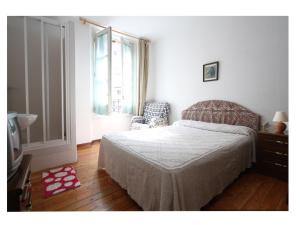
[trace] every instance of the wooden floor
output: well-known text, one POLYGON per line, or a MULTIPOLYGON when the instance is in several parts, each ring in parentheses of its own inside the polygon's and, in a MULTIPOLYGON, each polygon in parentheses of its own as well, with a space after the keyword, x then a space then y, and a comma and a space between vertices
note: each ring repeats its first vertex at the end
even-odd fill
MULTIPOLYGON (((32 211, 71 211, 75 210, 79 211, 102 210, 133 211, 137 211, 142 210, 117 183, 112 180, 106 172, 97 170, 97 164, 99 148, 99 143, 93 143, 95 144, 83 146, 78 148, 78 162, 71 165, 76 169, 78 177, 81 183, 80 187, 76 189, 67 191, 45 199, 43 196, 41 181, 41 172, 32 174, 32 211)), ((280 180, 270 177, 258 174, 253 171, 248 171, 243 174, 220 195, 216 197, 201 210, 288 210, 287 199, 288 184, 280 180)))

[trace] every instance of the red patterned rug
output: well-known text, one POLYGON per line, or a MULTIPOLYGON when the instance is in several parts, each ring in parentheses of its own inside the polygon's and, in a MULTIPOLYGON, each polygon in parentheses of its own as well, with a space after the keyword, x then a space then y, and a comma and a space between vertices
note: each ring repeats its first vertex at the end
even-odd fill
POLYGON ((66 167, 61 167, 53 169, 50 170, 42 173, 42 181, 44 192, 44 196, 47 197, 57 194, 70 189, 73 189, 80 186, 80 183, 76 176, 76 172, 73 167, 69 166, 64 166, 66 167))

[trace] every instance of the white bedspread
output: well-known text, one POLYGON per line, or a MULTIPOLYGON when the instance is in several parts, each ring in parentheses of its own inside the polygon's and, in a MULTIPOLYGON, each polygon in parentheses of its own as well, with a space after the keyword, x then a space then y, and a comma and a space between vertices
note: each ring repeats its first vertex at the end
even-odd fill
POLYGON ((99 169, 105 168, 112 178, 117 181, 140 206, 145 210, 198 210, 207 203, 216 195, 222 192, 225 187, 229 184, 246 168, 250 166, 252 161, 255 160, 255 131, 247 127, 219 124, 206 123, 197 121, 190 121, 183 120, 175 122, 172 126, 154 129, 120 132, 108 134, 103 136, 101 143, 99 158, 99 169))

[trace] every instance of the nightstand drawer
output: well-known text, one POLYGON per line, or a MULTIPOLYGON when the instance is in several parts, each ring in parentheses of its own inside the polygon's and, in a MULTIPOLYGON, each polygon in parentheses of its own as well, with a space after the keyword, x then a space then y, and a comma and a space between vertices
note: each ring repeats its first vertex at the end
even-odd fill
POLYGON ((268 151, 264 150, 259 152, 257 157, 259 162, 263 163, 267 162, 268 163, 272 163, 276 165, 278 164, 280 165, 287 166, 288 164, 288 155, 289 154, 280 152, 268 151))
POLYGON ((261 162, 257 164, 257 170, 263 174, 268 175, 279 178, 284 180, 288 180, 288 166, 285 166, 283 165, 270 162, 261 162))
POLYGON ((288 152, 288 144, 287 140, 274 140, 266 138, 263 139, 259 138, 258 143, 258 148, 265 151, 275 152, 279 152, 287 154, 288 152))

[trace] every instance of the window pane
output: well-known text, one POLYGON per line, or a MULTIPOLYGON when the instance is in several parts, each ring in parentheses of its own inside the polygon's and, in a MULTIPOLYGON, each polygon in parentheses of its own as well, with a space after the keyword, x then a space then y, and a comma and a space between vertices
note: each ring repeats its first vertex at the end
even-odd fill
POLYGON ((118 39, 117 41, 113 41, 112 46, 112 84, 111 82, 112 88, 112 112, 120 112, 122 107, 121 102, 122 104, 122 59, 121 44, 118 39))
POLYGON ((123 99, 123 112, 132 114, 135 110, 134 105, 135 107, 136 91, 137 86, 136 83, 136 79, 137 75, 136 74, 137 72, 135 68, 136 68, 136 63, 135 44, 127 41, 124 41, 123 46, 123 99))
POLYGON ((108 69, 107 65, 108 61, 107 57, 95 61, 97 62, 96 63, 95 68, 96 71, 94 79, 94 92, 95 90, 94 96, 94 100, 95 106, 98 112, 101 114, 105 113, 107 109, 108 103, 108 78, 107 73, 108 75, 108 69))
POLYGON ((100 35, 96 40, 96 59, 99 58, 100 58, 107 55, 108 53, 108 47, 107 38, 107 34, 102 34, 104 35, 100 35))
POLYGON ((96 59, 95 70, 95 79, 101 81, 99 80, 105 81, 103 80, 107 81, 108 79, 107 72, 108 74, 108 66, 107 68, 108 59, 107 57, 103 57, 105 58, 96 59))

